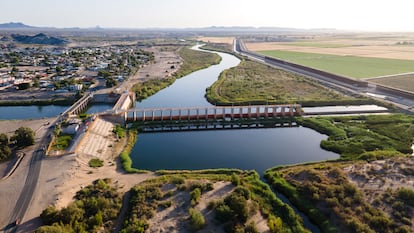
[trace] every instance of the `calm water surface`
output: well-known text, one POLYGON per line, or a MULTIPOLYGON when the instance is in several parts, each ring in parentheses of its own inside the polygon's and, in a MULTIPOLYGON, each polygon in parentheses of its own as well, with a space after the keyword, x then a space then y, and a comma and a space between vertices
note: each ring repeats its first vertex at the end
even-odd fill
POLYGON ((68 106, 51 105, 43 106, 36 106, 32 105, 30 106, 0 106, 0 120, 9 120, 16 119, 14 120, 27 119, 36 119, 52 117, 59 115, 60 113, 65 111, 68 107, 68 106))
POLYGON ((311 161, 317 161, 338 158, 337 154, 320 149, 319 142, 327 137, 307 128, 299 127, 288 128, 245 129, 229 130, 205 131, 177 132, 140 134, 137 142, 132 151, 134 166, 139 168, 148 170, 171 169, 195 169, 218 168, 236 168, 248 170, 255 170, 262 174, 268 168, 279 165, 301 163, 311 161))
MULTIPOLYGON (((195 169, 218 168, 237 168, 249 170, 253 169, 262 174, 266 169, 274 166, 338 158, 337 154, 322 150, 319 145, 321 140, 327 137, 307 128, 299 127, 292 128, 243 129, 233 130, 199 131, 183 132, 141 133, 132 151, 133 166, 140 169, 154 170, 165 169, 195 169)), ((137 103, 137 108, 168 107, 182 107, 213 106, 205 100, 205 90, 215 82, 223 70, 239 65, 240 60, 230 54, 218 53, 222 58, 221 63, 193 73, 178 80, 174 84, 143 101, 137 103)))
MULTIPOLYGON (((40 106, 30 105, 32 106, 0 106, 0 120, 7 120, 36 119, 54 117, 65 111, 69 106, 52 105, 40 106)), ((114 104, 94 104, 87 109, 86 113, 90 114, 105 111, 112 108, 114 104)))

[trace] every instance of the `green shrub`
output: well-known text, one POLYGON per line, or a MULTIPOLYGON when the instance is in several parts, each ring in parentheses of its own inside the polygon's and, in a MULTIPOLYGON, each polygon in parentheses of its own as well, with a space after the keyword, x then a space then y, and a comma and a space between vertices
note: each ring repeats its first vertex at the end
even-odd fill
POLYGON ((104 161, 98 158, 93 158, 88 162, 90 163, 88 163, 90 167, 95 168, 102 167, 104 165, 104 161))
POLYGON ((414 207, 414 190, 406 188, 400 188, 398 191, 397 195, 404 203, 413 207, 414 207))
POLYGON ((194 206, 198 204, 201 194, 201 190, 199 188, 195 188, 194 190, 190 192, 191 201, 191 205, 194 206))
POLYGON ((190 222, 191 228, 195 231, 197 231, 201 229, 205 226, 206 223, 203 215, 198 211, 192 208, 190 208, 189 211, 190 218, 190 222))

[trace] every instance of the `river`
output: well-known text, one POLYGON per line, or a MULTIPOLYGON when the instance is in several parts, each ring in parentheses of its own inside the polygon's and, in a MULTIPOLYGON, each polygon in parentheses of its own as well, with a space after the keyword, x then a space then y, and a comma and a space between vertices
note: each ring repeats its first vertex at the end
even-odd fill
MULTIPOLYGON (((270 128, 227 130, 217 130, 182 132, 141 133, 131 153, 134 168, 151 170, 168 169, 196 169, 219 168, 236 168, 248 170, 256 170, 260 175, 268 168, 279 165, 291 164, 339 158, 337 154, 323 150, 319 146, 321 140, 326 140, 326 136, 304 127, 292 127, 290 128, 270 128)), ((241 60, 231 55, 217 52, 222 58, 220 64, 194 72, 178 80, 171 86, 136 104, 137 108, 187 107, 212 106, 205 98, 205 90, 215 82, 222 71, 238 65, 241 60)))
MULTIPOLYGON (((15 120, 32 119, 36 119, 54 117, 65 111, 70 106, 52 105, 48 105, 44 106, 40 105, 30 105, 28 106, 0 106, 0 120, 15 120)), ((100 112, 113 108, 113 104, 95 104, 90 106, 89 106, 86 112, 88 114, 100 112)))

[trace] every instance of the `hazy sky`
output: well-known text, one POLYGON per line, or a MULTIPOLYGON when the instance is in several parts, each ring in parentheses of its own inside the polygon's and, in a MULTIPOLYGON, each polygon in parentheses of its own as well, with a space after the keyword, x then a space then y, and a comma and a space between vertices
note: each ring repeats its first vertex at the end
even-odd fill
POLYGON ((11 22, 22 22, 29 25, 40 26, 69 27, 93 27, 98 25, 102 27, 142 28, 159 27, 176 28, 222 26, 287 27, 306 28, 326 28, 349 29, 377 31, 414 31, 414 0, 408 0, 211 0, 207 1, 203 0, 0 0, 0 23, 11 22))

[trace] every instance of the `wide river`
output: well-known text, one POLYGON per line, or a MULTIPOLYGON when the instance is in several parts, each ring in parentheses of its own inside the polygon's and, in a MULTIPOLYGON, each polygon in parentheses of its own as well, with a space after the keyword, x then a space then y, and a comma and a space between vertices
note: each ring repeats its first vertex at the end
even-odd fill
MULTIPOLYGON (((318 161, 338 158, 337 154, 320 149, 320 141, 328 137, 305 127, 293 127, 291 128, 268 128, 225 130, 149 133, 140 133, 131 154, 134 168, 151 170, 166 169, 196 169, 219 168, 237 168, 257 171, 261 174, 268 168, 279 165, 318 161)), ((169 107, 187 107, 212 106, 205 98, 205 90, 215 82, 222 71, 238 65, 241 60, 231 55, 223 53, 218 53, 222 58, 221 63, 202 70, 197 71, 178 80, 174 84, 137 104, 136 108, 169 107)))

